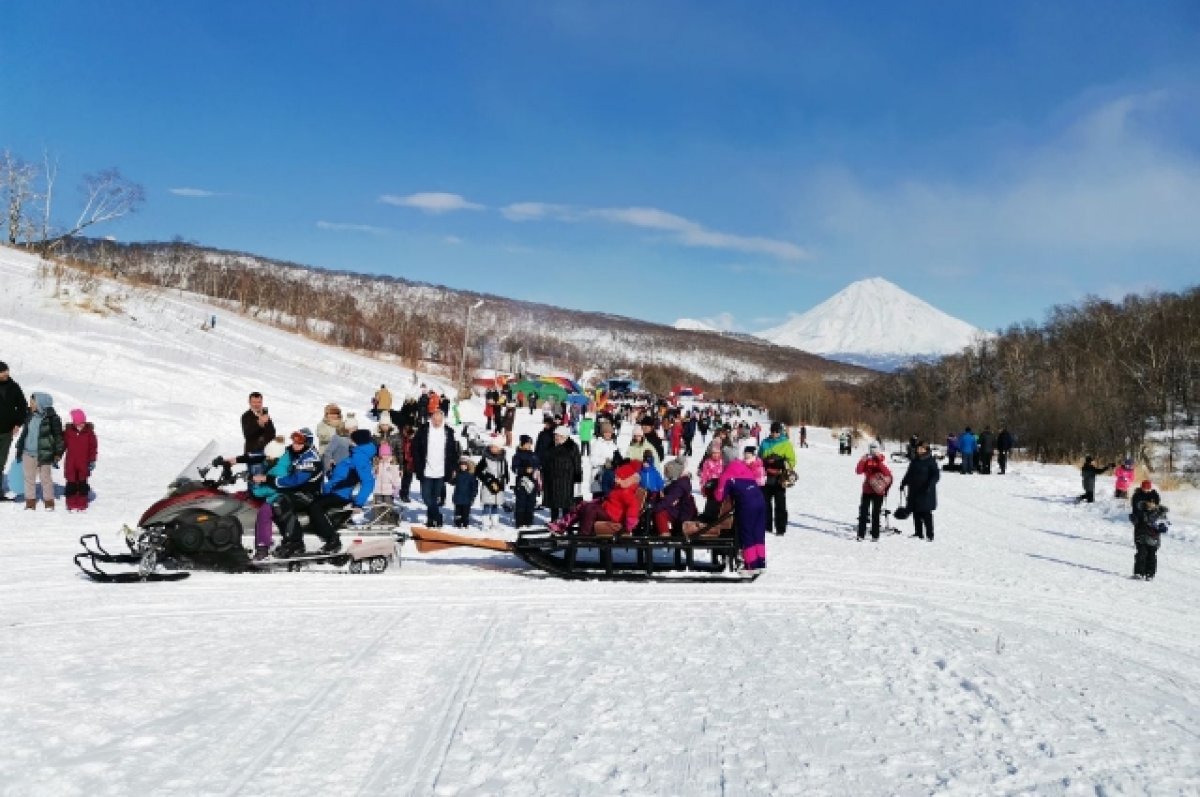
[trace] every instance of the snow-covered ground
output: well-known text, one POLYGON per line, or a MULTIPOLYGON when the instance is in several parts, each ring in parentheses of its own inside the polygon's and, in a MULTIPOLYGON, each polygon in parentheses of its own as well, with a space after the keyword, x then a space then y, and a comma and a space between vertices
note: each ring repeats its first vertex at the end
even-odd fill
POLYGON ((788 536, 768 539, 769 572, 754 584, 568 583, 543 576, 505 555, 466 549, 425 556, 406 548, 403 566, 378 576, 324 572, 239 576, 199 573, 180 583, 101 585, 83 579, 69 562, 81 533, 99 531, 107 542, 161 493, 168 480, 211 437, 236 452, 247 391, 260 388, 282 429, 314 424, 328 399, 364 411, 374 387, 411 382, 408 371, 338 352, 220 312, 213 332, 199 329, 211 309, 192 298, 129 295, 122 315, 70 312, 34 284, 32 259, 0 248, 0 354, 24 389, 50 391, 62 412, 81 405, 95 422, 101 443, 95 502, 85 515, 0 505, 0 795, 206 794, 514 794, 1090 795, 1200 793, 1200 623, 1193 604, 1200 581, 1200 504, 1193 493, 1167 493, 1174 521, 1153 584, 1129 580, 1134 552, 1124 507, 1112 499, 1077 507, 1077 471, 1016 461, 1007 476, 944 477, 935 543, 889 534, 877 544, 852 540, 859 481, 826 430, 809 430, 813 448, 801 451, 788 536))

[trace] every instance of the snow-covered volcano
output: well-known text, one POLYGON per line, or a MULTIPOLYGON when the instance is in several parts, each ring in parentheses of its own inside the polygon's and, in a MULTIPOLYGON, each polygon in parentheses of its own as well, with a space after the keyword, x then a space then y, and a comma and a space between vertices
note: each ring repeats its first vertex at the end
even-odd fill
POLYGON ((804 314, 794 316, 782 325, 761 331, 758 336, 778 345, 791 346, 832 359, 864 366, 889 370, 913 359, 925 359, 958 352, 986 333, 959 319, 952 317, 882 278, 873 278, 855 282, 804 314))

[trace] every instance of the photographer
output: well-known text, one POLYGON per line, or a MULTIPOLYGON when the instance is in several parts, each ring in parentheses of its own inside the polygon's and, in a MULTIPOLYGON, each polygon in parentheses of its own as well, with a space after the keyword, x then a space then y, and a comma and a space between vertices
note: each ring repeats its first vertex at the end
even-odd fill
POLYGON ((263 406, 263 395, 258 392, 251 392, 249 396, 249 408, 241 417, 241 426, 244 439, 244 455, 260 454, 264 451, 267 444, 276 437, 276 430, 267 408, 263 406))
POLYGON ((864 476, 860 501, 857 531, 857 540, 865 539, 868 511, 870 511, 872 541, 878 541, 880 532, 880 517, 884 498, 889 490, 892 483, 893 477, 877 442, 872 442, 869 446, 868 454, 861 458, 856 465, 856 473, 864 476))

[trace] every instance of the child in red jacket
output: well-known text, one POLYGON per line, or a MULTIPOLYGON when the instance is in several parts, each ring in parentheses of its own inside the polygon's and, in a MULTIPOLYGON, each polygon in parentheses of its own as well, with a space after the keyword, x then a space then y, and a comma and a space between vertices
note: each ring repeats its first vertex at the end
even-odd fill
POLYGON ((84 511, 88 508, 90 487, 88 483, 88 477, 95 467, 98 450, 98 443, 93 424, 87 421, 85 413, 80 409, 74 409, 69 413, 72 423, 63 430, 65 449, 64 473, 66 482, 65 497, 68 511, 84 511))
POLYGON ((566 513, 560 520, 549 523, 546 527, 554 533, 563 533, 577 520, 580 535, 591 535, 596 521, 609 521, 621 523, 625 533, 632 532, 637 526, 640 518, 641 504, 637 494, 640 482, 640 462, 630 461, 619 466, 615 473, 616 479, 614 489, 604 498, 583 503, 566 513))

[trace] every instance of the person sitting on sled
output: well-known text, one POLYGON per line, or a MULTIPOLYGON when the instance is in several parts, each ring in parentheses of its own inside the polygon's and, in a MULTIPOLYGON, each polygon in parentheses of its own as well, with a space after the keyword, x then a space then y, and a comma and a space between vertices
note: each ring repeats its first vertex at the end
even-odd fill
POLYGON ((279 493, 267 483, 270 477, 280 477, 287 474, 289 463, 289 453, 281 438, 275 438, 264 447, 264 452, 225 458, 226 464, 246 464, 248 469, 253 465, 258 471, 266 470, 265 474, 260 473, 252 477, 248 486, 251 495, 261 500, 255 523, 255 551, 253 561, 261 561, 268 558, 272 541, 274 521, 273 502, 279 493))
POLYGON ((375 481, 373 464, 377 449, 370 432, 364 428, 352 432, 350 454, 336 465, 322 488, 322 494, 314 500, 309 510, 312 529, 324 542, 321 553, 338 552, 341 548, 341 540, 328 515, 329 510, 341 508, 352 503, 360 513, 373 497, 375 481))
POLYGON ((640 519, 641 505, 638 494, 641 466, 638 461, 628 461, 618 467, 615 472, 616 486, 605 498, 582 503, 565 513, 562 518, 547 525, 548 529, 555 533, 564 533, 573 523, 578 522, 580 535, 590 535, 594 533, 594 524, 598 521, 621 522, 624 532, 629 533, 636 528, 640 519))

